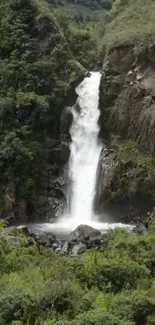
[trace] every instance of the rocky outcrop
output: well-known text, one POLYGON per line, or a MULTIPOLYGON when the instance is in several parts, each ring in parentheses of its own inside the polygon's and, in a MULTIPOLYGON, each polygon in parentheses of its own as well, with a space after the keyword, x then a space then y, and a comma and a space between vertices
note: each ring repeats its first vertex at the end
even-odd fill
POLYGON ((132 45, 121 45, 112 48, 109 53, 103 66, 103 70, 100 87, 100 107, 101 111, 100 122, 102 133, 107 135, 108 143, 108 153, 104 152, 101 161, 101 175, 98 189, 99 203, 100 210, 114 216, 114 221, 116 219, 130 222, 135 220, 139 220, 146 217, 146 213, 151 211, 155 203, 154 200, 154 169, 151 160, 155 153, 155 77, 155 46, 151 45, 147 47, 138 46, 132 45), (113 141, 111 141, 111 134, 120 135, 120 142, 119 146, 113 146, 113 141))
POLYGON ((122 45, 112 49, 103 67, 103 72, 100 89, 100 99, 101 117, 100 121, 101 127, 113 132, 122 136, 123 139, 131 139, 135 141, 149 154, 154 155, 155 153, 155 141, 154 143, 155 132, 155 62, 154 58, 155 54, 155 47, 137 50, 136 47, 122 45))

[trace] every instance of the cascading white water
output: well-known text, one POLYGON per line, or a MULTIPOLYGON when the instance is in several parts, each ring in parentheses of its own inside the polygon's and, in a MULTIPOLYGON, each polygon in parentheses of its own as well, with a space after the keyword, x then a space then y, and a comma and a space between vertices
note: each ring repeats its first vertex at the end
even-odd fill
POLYGON ((71 220, 77 224, 83 223, 88 224, 93 219, 93 201, 95 193, 96 177, 97 170, 101 148, 98 142, 99 127, 98 122, 100 112, 98 108, 99 96, 100 72, 93 72, 90 77, 86 77, 76 90, 78 96, 77 103, 79 109, 78 111, 75 105, 72 109, 73 121, 70 132, 72 141, 70 149, 71 151, 69 162, 69 178, 71 182, 69 216, 71 220))
POLYGON ((70 146, 71 152, 69 160, 69 184, 70 182, 69 191, 69 201, 68 208, 65 214, 61 217, 57 223, 53 223, 35 224, 34 228, 40 231, 53 231, 56 233, 68 234, 81 224, 86 224, 101 230, 103 232, 110 228, 121 227, 129 229, 134 227, 129 225, 124 225, 120 223, 112 223, 98 222, 95 221, 95 217, 93 213, 93 203, 95 192, 97 173, 97 169, 101 150, 101 146, 98 141, 99 126, 98 123, 100 112, 98 108, 99 96, 100 72, 93 72, 90 77, 86 77, 82 83, 78 86, 76 90, 78 97, 76 105, 72 107, 73 120, 70 132, 72 141, 70 146))

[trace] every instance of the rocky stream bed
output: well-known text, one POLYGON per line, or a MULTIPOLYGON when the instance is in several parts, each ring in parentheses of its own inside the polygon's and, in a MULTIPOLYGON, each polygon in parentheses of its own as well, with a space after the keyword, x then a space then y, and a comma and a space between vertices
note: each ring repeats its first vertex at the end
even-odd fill
MULTIPOLYGON (((9 227, 2 230, 2 235, 9 243, 13 248, 17 247, 21 242, 24 238, 26 246, 36 246, 40 250, 42 246, 48 248, 56 254, 64 255, 73 257, 77 257, 83 253, 89 250, 93 249, 100 250, 104 249, 105 245, 106 245, 107 235, 110 230, 108 230, 104 233, 99 230, 94 228, 87 225, 79 225, 74 231, 67 235, 60 234, 56 236, 53 232, 49 231, 40 231, 39 228, 30 226, 9 227)), ((127 230, 131 232, 135 235, 141 235, 147 232, 148 229, 142 224, 135 226, 129 226, 127 230)))

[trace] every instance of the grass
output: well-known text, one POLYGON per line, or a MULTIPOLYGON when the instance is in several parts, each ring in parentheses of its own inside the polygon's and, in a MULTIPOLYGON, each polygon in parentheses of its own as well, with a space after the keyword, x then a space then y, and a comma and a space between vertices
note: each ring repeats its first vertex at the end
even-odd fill
POLYGON ((108 23, 105 30, 105 34, 103 38, 102 45, 104 47, 108 50, 114 46, 120 44, 128 43, 132 43, 143 40, 146 44, 151 43, 155 41, 155 2, 152 0, 129 0, 129 4, 125 6, 123 11, 120 11, 112 21, 108 23))

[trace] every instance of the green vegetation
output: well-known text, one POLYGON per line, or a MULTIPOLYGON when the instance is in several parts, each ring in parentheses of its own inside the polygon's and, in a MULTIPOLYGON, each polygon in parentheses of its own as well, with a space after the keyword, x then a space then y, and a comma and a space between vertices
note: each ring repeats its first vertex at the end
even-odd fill
POLYGON ((99 9, 110 10, 112 6, 113 0, 47 0, 47 1, 51 6, 52 7, 61 7, 61 6, 65 8, 65 7, 68 8, 68 6, 72 6, 69 8, 78 8, 79 10, 81 9, 80 13, 82 14, 82 8, 79 8, 82 6, 84 10, 86 10, 88 13, 88 10, 95 10, 99 9))
POLYGON ((56 0, 47 0, 49 7, 56 17, 65 33, 65 36, 72 52, 75 58, 85 67, 90 69, 94 68, 96 61, 98 45, 100 39, 103 35, 103 31, 107 13, 112 7, 113 0, 78 0, 74 1, 56 0))
POLYGON ((87 69, 89 70, 93 69, 96 63, 96 59, 95 55, 96 53, 97 39, 94 34, 86 30, 83 31, 82 29, 70 26, 70 20, 67 15, 63 13, 63 14, 59 12, 59 13, 56 14, 57 21, 58 21, 64 33, 66 39, 68 43, 70 49, 73 55, 77 60, 79 62, 87 69))
POLYGON ((105 246, 103 251, 94 251, 88 252, 77 258, 66 257, 55 255, 49 250, 42 247, 38 250, 35 246, 28 246, 28 240, 21 235, 20 244, 12 249, 8 241, 4 240, 1 229, 0 245, 0 325, 58 325, 62 324, 67 325, 109 325, 153 325, 155 318, 155 295, 154 291, 155 287, 154 269, 155 261, 155 228, 153 224, 149 232, 139 237, 120 229, 108 232, 105 238, 105 246))
POLYGON ((15 195, 18 199, 25 198, 32 202, 36 196, 39 189, 39 181, 41 174, 45 168, 45 143, 47 137, 57 138, 60 136, 59 129, 59 122, 62 109, 69 91, 74 90, 76 83, 83 74, 83 72, 72 56, 67 43, 58 24, 47 6, 39 0, 9 0, 6 2, 0 1, 0 111, 0 165, 1 169, 0 174, 1 189, 5 189, 12 182, 14 183, 15 195))
POLYGON ((119 44, 130 43, 137 43, 139 42, 143 44, 146 43, 146 45, 154 42, 155 38, 155 27, 154 23, 155 17, 155 4, 153 0, 147 0, 149 1, 141 0, 115 0, 113 7, 109 14, 108 21, 105 30, 105 34, 103 38, 102 45, 101 54, 105 48, 108 50, 114 46, 119 44))
POLYGON ((47 0, 47 2, 52 10, 54 10, 54 12, 62 12, 70 17, 71 21, 76 24, 80 24, 85 23, 89 21, 97 21, 99 16, 101 12, 105 12, 111 9, 113 1, 114 0, 71 0, 73 1, 67 0, 68 1, 62 0, 47 0))
POLYGON ((138 194, 145 198, 151 199, 152 203, 155 203, 155 159, 147 155, 140 151, 138 144, 134 142, 129 140, 123 141, 119 136, 113 135, 112 138, 112 146, 116 151, 116 155, 117 155, 120 166, 117 179, 114 180, 115 184, 114 183, 113 189, 110 195, 110 200, 120 202, 118 201, 128 200, 134 198, 138 194))

